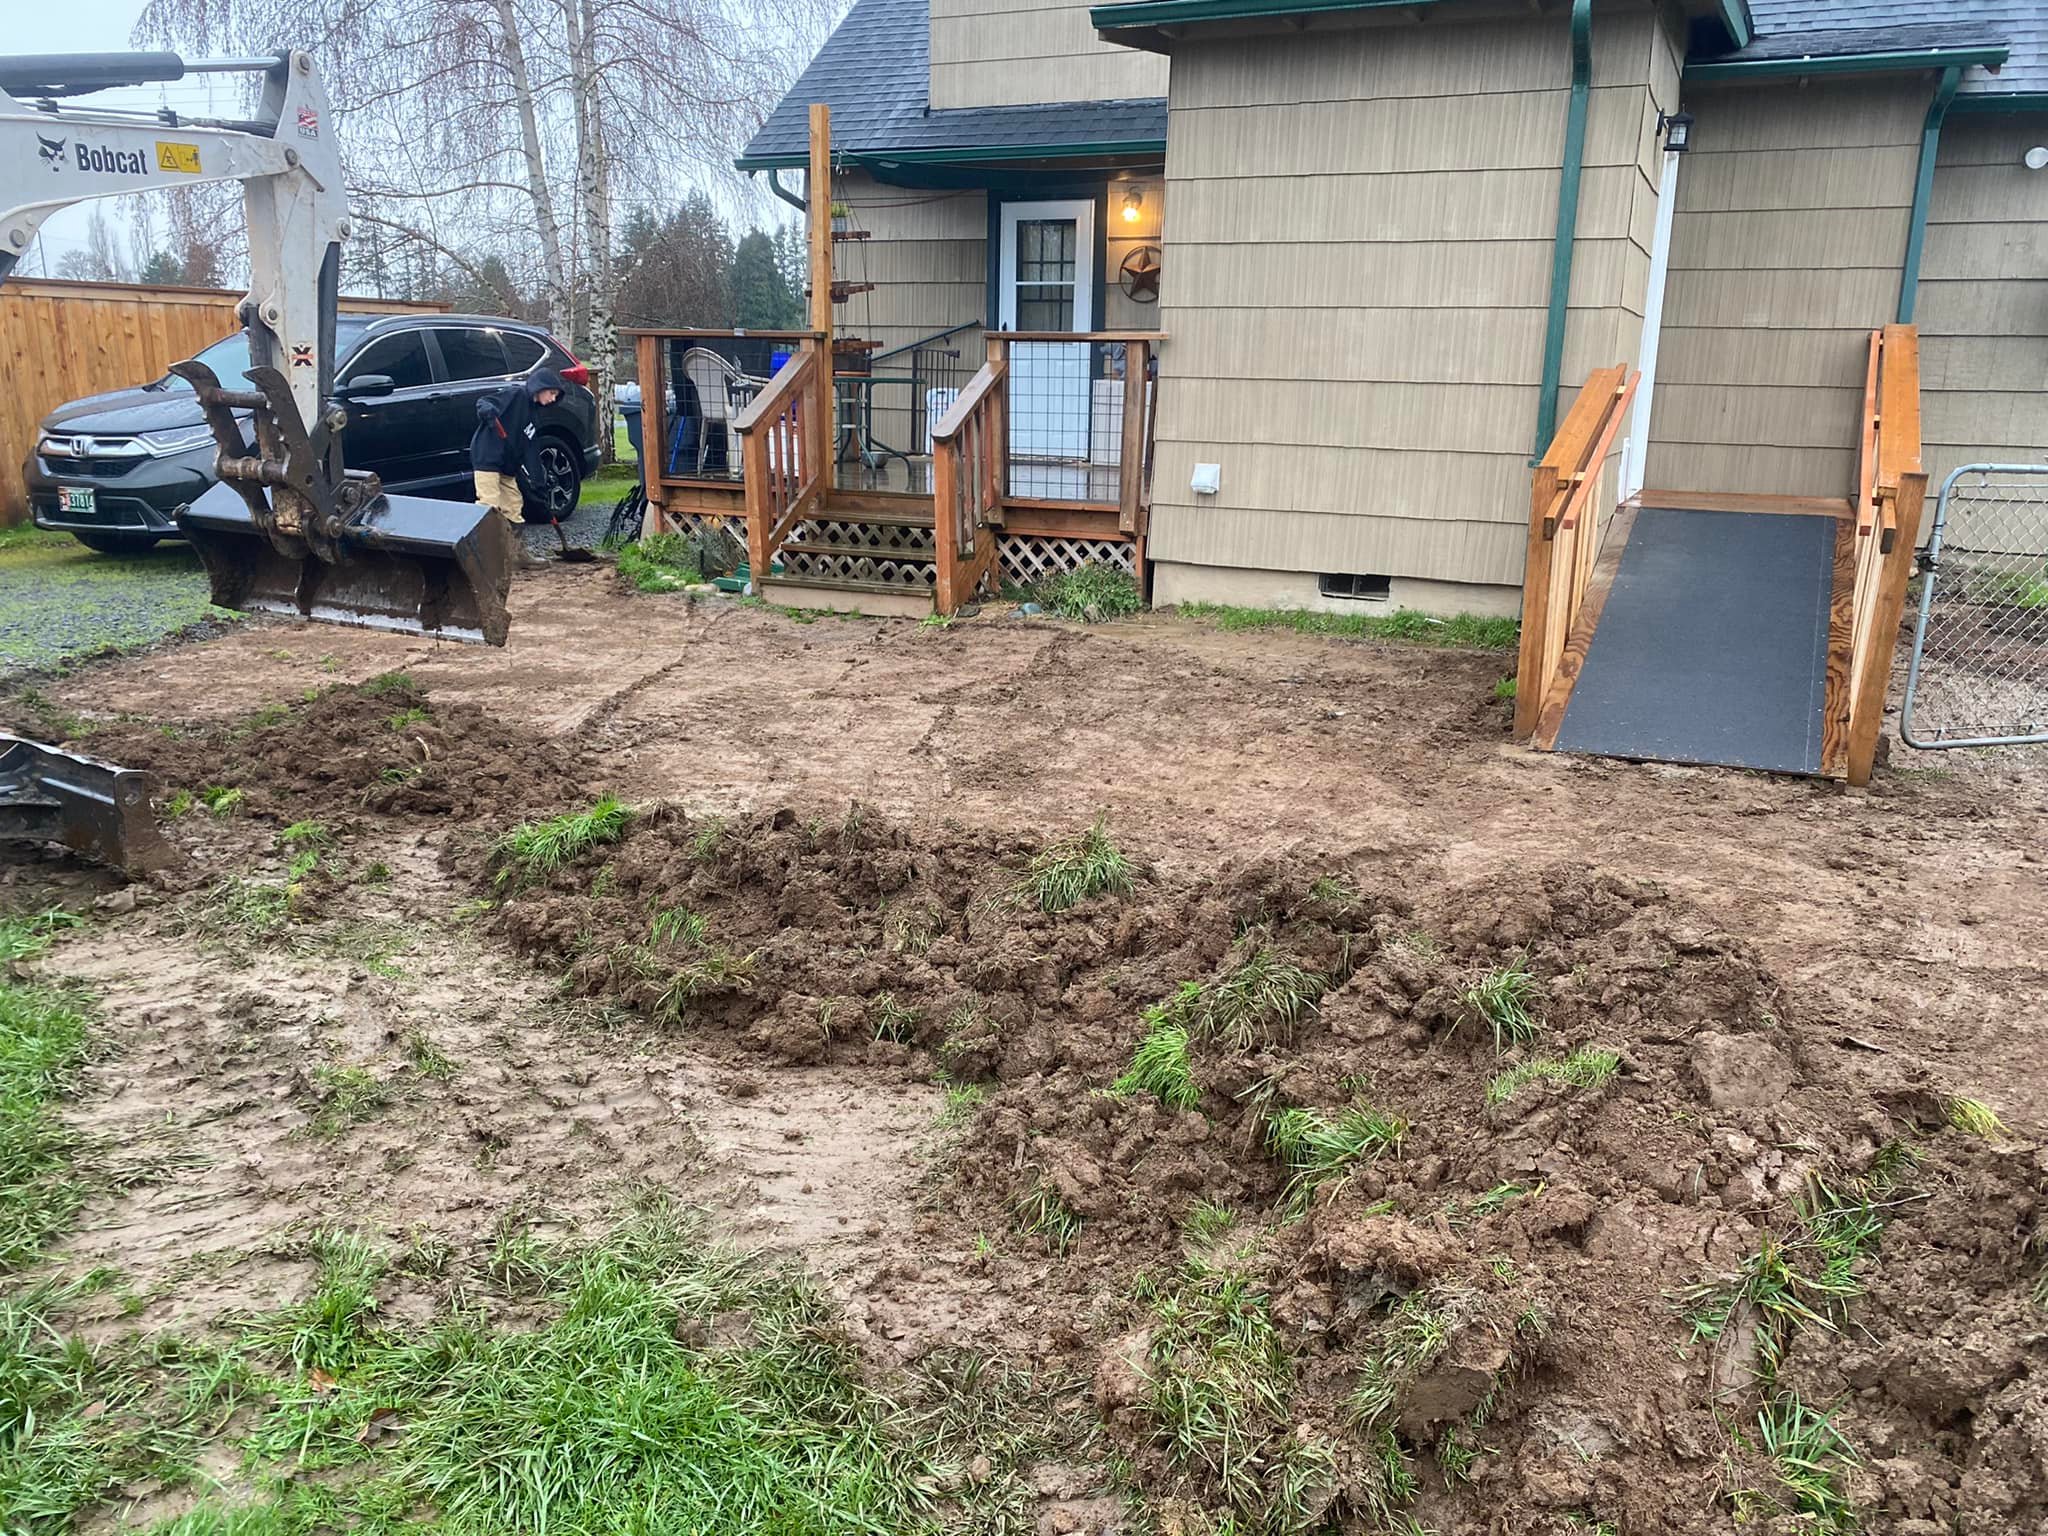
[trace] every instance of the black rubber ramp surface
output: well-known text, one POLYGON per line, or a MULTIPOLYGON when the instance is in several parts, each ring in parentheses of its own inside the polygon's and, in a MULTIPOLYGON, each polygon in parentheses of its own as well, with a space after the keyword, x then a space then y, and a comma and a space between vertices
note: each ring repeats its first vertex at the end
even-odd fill
POLYGON ((1818 516, 1644 508, 1638 513, 1554 745, 1559 750, 1607 756, 1812 774, 1821 771, 1823 713, 1835 520, 1818 516))

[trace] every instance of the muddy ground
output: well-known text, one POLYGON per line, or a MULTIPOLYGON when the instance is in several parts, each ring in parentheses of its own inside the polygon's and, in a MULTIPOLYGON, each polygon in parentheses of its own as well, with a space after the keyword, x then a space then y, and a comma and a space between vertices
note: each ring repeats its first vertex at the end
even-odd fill
MULTIPOLYGON (((2048 1077, 2042 1058, 2048 762, 2015 754, 1901 759, 1865 793, 1823 783, 1532 754, 1510 743, 1493 688, 1512 658, 1210 629, 1165 617, 1088 628, 994 615, 942 628, 621 594, 607 570, 557 568, 523 584, 504 653, 270 622, 41 682, 28 724, 75 717, 98 753, 158 770, 168 796, 228 785, 242 802, 168 823, 186 863, 156 884, 109 892, 41 863, 0 879, 0 904, 102 897, 100 920, 42 962, 98 990, 108 1039, 74 1114, 153 1173, 94 1202, 65 1262, 118 1264, 152 1326, 188 1326, 293 1296, 308 1280, 290 1233, 342 1221, 381 1241, 483 1253, 509 1223, 575 1229, 650 1182, 708 1206, 746 1239, 798 1255, 838 1296, 879 1377, 951 1345, 995 1354, 1071 1391, 1064 1410, 1096 1431, 1067 1461, 1025 1469, 1041 1530, 1391 1528, 1399 1517, 1446 1531, 1825 1529, 1771 1463, 1757 1414, 1791 1397, 1827 1411, 1852 1452, 1822 1458, 1870 1531, 2025 1531, 2048 1523, 2048 1318, 2039 1305, 2048 1077), (1135 864, 1131 887, 1049 914, 1017 894, 1033 856, 1096 818, 1135 864), (506 829, 605 794, 640 808, 617 838, 531 876, 490 852, 506 829), (1194 1100, 1182 1107, 1111 1087, 1155 1026, 1186 1028, 1194 1100), (1311 1167, 1283 1134, 1291 1111, 1339 1128, 1375 1115, 1380 1141, 1337 1168, 1311 1167), (1472 991, 1506 970, 1527 975, 1530 1039, 1497 1041, 1472 991), (1853 1253, 1854 1290, 1827 1291, 1844 1206, 1882 1228, 1853 1253), (1948 1124, 1957 1095, 1988 1103, 2007 1130, 1987 1139, 1948 1124), (1774 1309, 1755 1277, 1777 1242, 1798 1308, 1774 1309), (310 820, 333 838, 306 870, 279 832, 310 820)), ((386 1304, 423 1313, 445 1298, 425 1285, 386 1304)))

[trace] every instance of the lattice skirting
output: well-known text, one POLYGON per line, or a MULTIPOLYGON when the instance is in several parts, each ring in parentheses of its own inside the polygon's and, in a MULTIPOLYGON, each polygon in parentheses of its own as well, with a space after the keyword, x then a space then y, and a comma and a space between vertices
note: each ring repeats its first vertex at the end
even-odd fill
POLYGON ((666 522, 685 535, 693 534, 704 528, 722 527, 736 539, 743 550, 747 545, 747 524, 745 516, 683 511, 665 511, 663 515, 666 522))
POLYGON ((856 581, 898 587, 911 592, 930 592, 936 581, 934 534, 930 527, 874 523, 842 518, 807 519, 797 528, 789 542, 799 548, 785 547, 780 556, 787 581, 856 581))
POLYGON ((1135 546, 1132 542, 1061 536, 1022 535, 1004 532, 999 540, 998 561, 1004 581, 1026 588, 1048 576, 1067 573, 1090 564, 1107 566, 1135 576, 1135 546))

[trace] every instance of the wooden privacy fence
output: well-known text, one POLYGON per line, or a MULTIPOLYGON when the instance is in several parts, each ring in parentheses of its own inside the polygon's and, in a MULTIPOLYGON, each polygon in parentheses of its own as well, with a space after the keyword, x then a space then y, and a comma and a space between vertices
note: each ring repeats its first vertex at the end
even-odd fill
POLYGON ((1896 323, 1871 333, 1861 414, 1853 518, 1838 523, 1823 728, 1823 771, 1866 784, 1873 770, 1907 588, 1912 575, 1927 481, 1923 466, 1917 329, 1896 323))
POLYGON ((1591 579, 1606 519, 1599 488, 1604 466, 1641 377, 1620 364, 1591 373, 1534 472, 1518 668, 1514 730, 1519 737, 1534 734, 1553 694, 1564 697, 1582 661, 1586 635, 1572 645, 1591 579))
POLYGON ((829 373, 822 365, 822 349, 808 340, 783 365, 733 422, 741 443, 750 571, 756 592, 769 577, 776 553, 819 504, 829 478, 833 432, 829 373))
MULTIPOLYGON (((239 328, 235 310, 245 293, 215 289, 14 278, 0 285, 0 355, 5 388, 0 391, 0 526, 22 520, 28 512, 21 472, 43 417, 52 409, 85 396, 145 384, 165 375, 171 362, 186 360, 239 328)), ((446 305, 344 298, 344 309, 372 312, 440 312, 446 305)))

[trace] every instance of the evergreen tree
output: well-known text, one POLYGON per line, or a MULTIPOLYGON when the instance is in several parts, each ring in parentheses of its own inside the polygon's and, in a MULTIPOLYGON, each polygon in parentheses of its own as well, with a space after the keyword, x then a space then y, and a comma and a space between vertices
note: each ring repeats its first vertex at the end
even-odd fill
POLYGON ((732 282, 736 326, 751 330, 796 329, 803 324, 804 308, 799 292, 788 279, 774 237, 754 229, 741 238, 735 250, 732 282))

